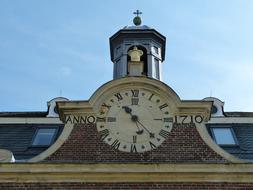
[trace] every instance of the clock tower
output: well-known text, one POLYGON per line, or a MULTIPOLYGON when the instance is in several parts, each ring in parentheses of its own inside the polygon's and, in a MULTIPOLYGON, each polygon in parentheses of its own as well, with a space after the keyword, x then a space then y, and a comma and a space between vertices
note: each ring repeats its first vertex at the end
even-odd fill
MULTIPOLYGON (((47 150, 48 152, 47 160, 74 160, 79 162, 144 163, 174 162, 180 160, 180 162, 193 160, 196 161, 197 156, 199 160, 204 159, 218 160, 222 158, 211 150, 207 151, 210 148, 203 142, 199 140, 197 135, 196 126, 203 130, 204 124, 209 119, 212 102, 203 101, 182 101, 176 93, 169 86, 162 82, 162 65, 165 58, 165 48, 166 38, 161 34, 155 30, 145 25, 141 25, 140 11, 136 10, 136 16, 133 20, 134 25, 125 27, 114 34, 110 39, 110 54, 114 69, 113 74, 113 80, 106 83, 96 90, 89 100, 83 101, 63 101, 57 103, 60 118, 65 124, 63 133, 66 140, 62 139, 52 148, 47 150), (213 158, 199 158, 195 148, 203 147, 203 152, 209 154, 213 154, 213 158), (192 139, 188 138, 197 138, 195 143, 192 144, 192 139), (184 142, 185 146, 178 146, 184 142), (197 142, 202 142, 201 146, 197 142), (60 158, 59 155, 65 155, 60 158), (187 148, 190 143, 191 147, 187 148)), ((35 157, 32 161, 36 161, 35 157)))
POLYGON ((141 12, 137 10, 136 12, 133 12, 138 15, 133 19, 134 26, 126 26, 113 35, 110 39, 110 48, 111 60, 114 66, 113 78, 116 79, 128 76, 144 76, 158 80, 162 80, 162 73, 161 69, 162 67, 162 63, 165 58, 165 50, 166 38, 161 34, 154 29, 149 27, 145 25, 141 25, 141 19, 139 15, 141 12), (139 54, 139 59, 134 59, 135 54, 139 54))
MULTIPOLYGON (((94 92, 88 100, 70 100, 63 98, 57 98, 61 101, 51 102, 47 118, 40 117, 36 118, 39 114, 29 113, 30 117, 18 118, 22 114, 14 112, 10 114, 10 118, 4 118, 7 113, 2 113, 2 140, 14 136, 15 140, 9 143, 24 155, 36 154, 28 159, 19 161, 24 163, 13 164, 1 163, 0 170, 0 189, 120 189, 169 189, 173 190, 190 189, 252 189, 253 183, 253 169, 252 160, 240 159, 226 151, 211 138, 210 132, 216 133, 221 140, 222 136, 217 132, 231 132, 231 136, 224 140, 230 142, 233 132, 232 128, 228 128, 230 122, 237 122, 236 118, 221 115, 210 118, 212 103, 209 99, 201 100, 181 100, 174 90, 162 81, 161 69, 165 55, 165 37, 154 29, 141 24, 140 11, 136 10, 134 21, 134 26, 127 26, 115 33, 110 39, 110 49, 111 59, 114 65, 113 80, 105 83, 94 92), (39 141, 50 139, 53 129, 59 133, 55 140, 45 149, 41 146, 29 146, 22 134, 30 135, 28 128, 32 130, 37 127, 36 135, 41 134, 39 141), (26 143, 27 148, 23 148, 16 142, 26 143), (16 133, 22 140, 16 141, 16 133), (15 134, 11 131, 17 127, 15 134), (52 109, 59 112, 53 113, 52 109), (11 123, 7 126, 6 121, 11 123)), ((244 134, 250 132, 249 118, 240 118, 241 124, 236 126, 237 134, 241 133, 241 138, 250 137, 244 134), (245 125, 249 125, 246 131, 245 125)), ((243 157, 247 154, 250 159, 252 154, 248 152, 251 148, 241 151, 238 145, 228 144, 227 149, 243 157)), ((0 161, 12 160, 12 152, 0 150, 0 161)), ((252 142, 248 140, 242 142, 252 142)))

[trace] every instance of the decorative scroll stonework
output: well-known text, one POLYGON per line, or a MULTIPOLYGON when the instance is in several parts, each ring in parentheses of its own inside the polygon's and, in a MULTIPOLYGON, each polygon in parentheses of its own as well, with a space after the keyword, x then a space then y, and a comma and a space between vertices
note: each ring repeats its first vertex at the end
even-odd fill
POLYGON ((14 162, 14 158, 12 152, 8 150, 4 149, 0 149, 0 163, 13 162, 14 162))

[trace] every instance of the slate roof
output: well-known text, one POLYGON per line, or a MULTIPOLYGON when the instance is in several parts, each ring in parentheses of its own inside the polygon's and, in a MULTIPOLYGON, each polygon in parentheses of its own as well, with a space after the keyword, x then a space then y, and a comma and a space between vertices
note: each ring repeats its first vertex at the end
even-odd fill
POLYGON ((18 160, 22 160, 29 159, 39 154, 48 148, 49 147, 35 147, 31 146, 32 141, 36 131, 38 128, 47 127, 57 127, 59 128, 58 133, 56 136, 55 140, 57 139, 62 130, 63 126, 62 124, 10 124, 0 124, 0 148, 3 149, 7 149, 11 151, 14 155, 16 161, 18 160))
POLYGON ((137 26, 133 25, 128 25, 126 26, 122 29, 127 30, 143 30, 152 29, 152 28, 146 25, 137 26))
POLYGON ((235 124, 209 124, 207 125, 209 133, 213 138, 210 128, 213 127, 217 126, 222 127, 232 127, 236 138, 238 142, 238 145, 232 146, 221 146, 221 148, 222 148, 231 154, 241 159, 244 159, 253 161, 253 123, 249 124, 242 124, 239 123, 235 124))
POLYGON ((48 112, 0 112, 0 117, 46 117, 48 113, 48 112))
POLYGON ((228 117, 253 117, 253 112, 225 112, 224 115, 228 117))

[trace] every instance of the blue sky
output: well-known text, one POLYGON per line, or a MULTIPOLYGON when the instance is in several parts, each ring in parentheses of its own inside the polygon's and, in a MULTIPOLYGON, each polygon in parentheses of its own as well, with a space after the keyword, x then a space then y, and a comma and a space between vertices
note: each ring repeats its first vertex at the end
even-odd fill
POLYGON ((142 18, 144 24, 154 28, 167 38, 165 62, 163 64, 163 70, 164 82, 173 88, 182 99, 202 99, 211 95, 219 98, 225 102, 225 111, 253 111, 253 0, 247 0, 133 0, 90 0, 45 0, 41 1, 27 0, 0 0, 0 111, 43 111, 47 109, 46 102, 58 96, 64 96, 71 100, 87 100, 99 86, 112 79, 112 65, 109 55, 109 37, 125 26, 132 24, 133 10, 140 9, 143 13, 142 18))

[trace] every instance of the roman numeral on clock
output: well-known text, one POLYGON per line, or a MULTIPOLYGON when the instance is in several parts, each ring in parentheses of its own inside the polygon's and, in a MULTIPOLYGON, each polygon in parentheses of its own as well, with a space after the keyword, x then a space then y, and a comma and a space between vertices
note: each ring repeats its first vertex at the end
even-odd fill
POLYGON ((119 149, 120 143, 120 142, 117 138, 111 145, 111 147, 115 149, 119 149))
POLYGON ((97 117, 96 120, 98 122, 105 122, 106 120, 106 118, 104 117, 97 117))
POLYGON ((152 150, 156 148, 156 145, 154 144, 150 141, 149 143, 152 150))
POLYGON ((132 94, 132 97, 138 97, 139 95, 139 90, 131 90, 132 94))
POLYGON ((116 118, 114 117, 108 117, 107 120, 107 122, 116 122, 116 118))
POLYGON ((103 102, 102 107, 105 107, 109 109, 111 108, 111 106, 104 103, 103 102))
POLYGON ((138 105, 139 99, 140 98, 133 98, 131 99, 132 105, 138 105))
POLYGON ((164 108, 168 107, 168 104, 164 103, 166 104, 164 104, 160 106, 159 105, 160 110, 164 109, 164 108))
POLYGON ((133 136, 133 143, 136 143, 137 141, 137 136, 133 136))
POLYGON ((101 140, 104 140, 109 134, 109 130, 107 129, 105 129, 99 132, 101 140))
POLYGON ((167 117, 169 118, 164 118, 163 121, 166 122, 173 122, 173 118, 171 117, 167 117))
POLYGON ((159 133, 159 135, 165 139, 168 138, 170 133, 169 132, 162 129, 159 133))
POLYGON ((123 100, 123 98, 121 94, 119 93, 114 94, 115 97, 117 97, 118 101, 123 100))
POLYGON ((149 98, 150 102, 151 100, 154 95, 155 94, 151 94, 149 98))
POLYGON ((137 153, 137 149, 135 144, 131 144, 130 152, 133 153, 137 153))

